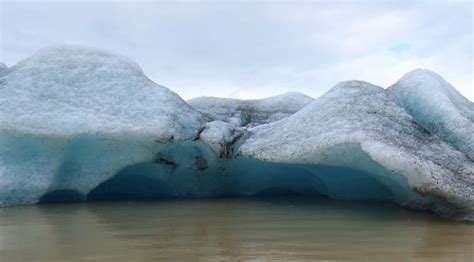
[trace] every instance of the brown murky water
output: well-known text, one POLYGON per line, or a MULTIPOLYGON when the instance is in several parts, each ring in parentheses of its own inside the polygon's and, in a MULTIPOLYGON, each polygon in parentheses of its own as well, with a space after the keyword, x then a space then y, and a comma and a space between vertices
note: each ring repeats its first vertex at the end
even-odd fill
POLYGON ((442 220, 423 213, 408 211, 389 204, 344 202, 298 198, 280 198, 276 199, 232 199, 143 202, 106 202, 82 204, 50 205, 8 208, 0 209, 0 261, 167 261, 260 261, 277 260, 281 261, 348 260, 381 261, 474 261, 474 224, 442 220))

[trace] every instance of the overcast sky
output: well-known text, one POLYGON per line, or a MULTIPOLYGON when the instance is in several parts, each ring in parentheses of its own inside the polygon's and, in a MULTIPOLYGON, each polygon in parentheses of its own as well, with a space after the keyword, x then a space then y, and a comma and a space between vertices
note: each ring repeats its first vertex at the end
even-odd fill
POLYGON ((392 1, 388 2, 372 1, 355 1, 337 2, 333 1, 277 2, 184 2, 174 3, 143 1, 138 2, 124 1, 62 1, 12 2, 0 0, 0 60, 10 67, 43 47, 56 44, 77 44, 111 50, 129 57, 139 63, 147 75, 156 82, 173 90, 186 99, 202 95, 243 98, 259 98, 291 91, 299 91, 316 97, 327 91, 339 81, 355 79, 363 80, 385 87, 391 85, 405 73, 416 68, 428 68, 440 74, 470 100, 474 101, 473 72, 473 1, 392 1))

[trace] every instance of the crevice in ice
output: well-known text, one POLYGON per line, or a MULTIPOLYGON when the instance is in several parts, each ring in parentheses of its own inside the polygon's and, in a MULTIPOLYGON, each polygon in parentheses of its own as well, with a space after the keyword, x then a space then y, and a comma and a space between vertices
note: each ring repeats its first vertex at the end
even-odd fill
POLYGON ((233 136, 231 141, 225 144, 224 150, 222 152, 219 157, 222 158, 226 158, 228 159, 232 157, 238 148, 237 144, 238 145, 244 141, 242 141, 240 140, 245 138, 245 137, 244 133, 241 132, 234 135, 233 136))
POLYGON ((229 123, 217 120, 218 121, 212 121, 204 124, 204 126, 200 128, 196 136, 192 138, 192 141, 201 141, 210 146, 214 152, 216 156, 222 159, 230 159, 234 154, 239 145, 248 137, 248 132, 246 128, 234 126, 229 123))

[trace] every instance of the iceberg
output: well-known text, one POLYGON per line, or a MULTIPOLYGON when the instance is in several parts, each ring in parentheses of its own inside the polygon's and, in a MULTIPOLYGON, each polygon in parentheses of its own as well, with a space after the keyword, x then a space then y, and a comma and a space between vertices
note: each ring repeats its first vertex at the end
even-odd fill
POLYGON ((244 100, 202 97, 185 101, 168 89, 153 82, 145 76, 139 66, 125 57, 100 50, 74 46, 58 46, 41 50, 30 58, 4 70, 0 80, 0 206, 53 202, 131 199, 182 198, 299 194, 329 197, 333 199, 387 201, 409 208, 433 211, 439 215, 472 220, 474 211, 474 164, 472 158, 472 134, 473 117, 472 104, 448 84, 423 71, 415 71, 415 77, 405 77, 387 90, 363 81, 341 82, 324 95, 315 99, 299 93, 290 93, 264 99, 244 100), (436 110, 432 100, 448 101, 436 110), (426 92, 432 85, 436 92, 426 92))

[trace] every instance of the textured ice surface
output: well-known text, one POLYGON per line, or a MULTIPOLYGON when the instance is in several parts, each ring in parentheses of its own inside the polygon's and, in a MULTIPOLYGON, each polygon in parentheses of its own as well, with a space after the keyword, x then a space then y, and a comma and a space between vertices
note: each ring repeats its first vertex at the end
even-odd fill
POLYGON ((166 88, 155 84, 145 76, 138 65, 124 57, 97 50, 75 47, 57 47, 40 50, 32 57, 12 67, 10 73, 2 78, 0 89, 0 104, 2 112, 0 123, 2 129, 13 129, 17 132, 23 132, 39 134, 56 134, 65 135, 86 132, 108 133, 127 132, 137 132, 151 134, 165 139, 190 137, 199 125, 200 114, 187 105, 179 96, 166 88))
MULTIPOLYGON (((407 190, 418 192, 422 195, 433 196, 462 209, 474 209, 474 164, 467 156, 450 144, 427 132, 416 123, 414 119, 399 106, 393 96, 382 88, 360 81, 341 82, 328 92, 295 114, 283 120, 254 128, 251 135, 239 149, 239 154, 244 157, 273 162, 314 166, 324 165, 346 167, 365 172, 386 186, 393 194, 395 203, 416 207, 420 205, 419 199, 394 186, 400 183, 399 178, 403 176, 408 186, 407 190)), ((434 206, 430 209, 445 208, 438 206, 434 206)))
POLYGON ((74 190, 84 194, 128 165, 153 159, 157 148, 161 143, 190 139, 196 134, 203 121, 202 115, 193 109, 177 95, 169 90, 150 81, 136 64, 123 57, 102 51, 77 47, 55 47, 41 50, 32 57, 21 62, 11 68, 8 74, 0 78, 0 204, 34 203, 46 192, 59 189, 64 190, 74 190))
POLYGON ((315 99, 306 95, 295 92, 291 92, 280 95, 263 99, 245 100, 211 97, 200 97, 189 100, 189 104, 210 118, 215 120, 204 125, 198 137, 212 147, 217 156, 224 158, 230 157, 237 140, 246 137, 247 128, 280 120, 293 114, 315 99))
POLYGON ((253 126, 276 121, 293 114, 315 99, 297 92, 290 92, 281 95, 263 99, 249 100, 243 100, 226 98, 208 97, 199 97, 187 101, 193 107, 216 120, 227 122, 237 126, 253 126))
POLYGON ((396 83, 388 89, 396 96, 400 103, 405 109, 420 125, 430 132, 451 143, 461 150, 472 160, 474 160, 474 104, 461 95, 457 90, 437 74, 431 71, 423 69, 417 69, 405 75, 396 83))
POLYGON ((4 63, 0 62, 0 77, 1 77, 7 74, 8 72, 8 68, 4 63))
POLYGON ((228 157, 232 156, 233 146, 237 141, 240 138, 245 134, 246 134, 246 130, 243 128, 235 126, 229 123, 217 120, 206 123, 201 130, 198 136, 198 140, 199 139, 207 144, 212 148, 216 155, 222 158, 228 157))
POLYGON ((10 68, 3 67, 7 73, 0 77, 0 206, 44 202, 113 199, 201 197, 266 195, 295 193, 323 195, 334 199, 391 201, 407 207, 432 210, 447 216, 470 216, 474 207, 474 164, 472 160, 472 104, 438 76, 426 71, 416 71, 404 77, 388 91, 365 82, 353 81, 341 83, 316 100, 301 94, 292 93, 261 100, 243 100, 212 98, 197 98, 190 101, 192 107, 171 91, 150 81, 136 64, 121 56, 102 51, 78 47, 56 47, 46 49, 10 68))

